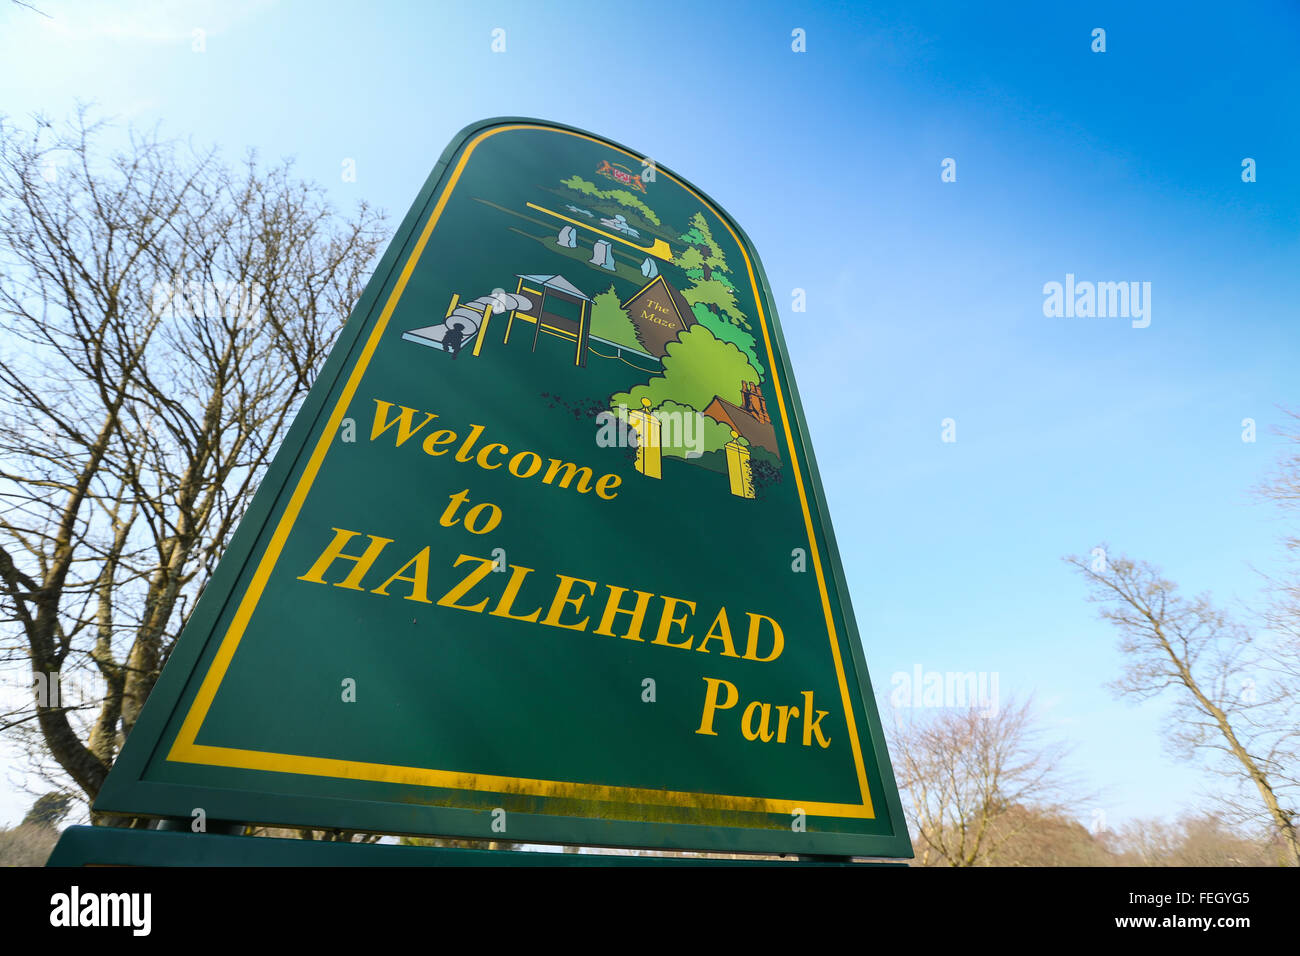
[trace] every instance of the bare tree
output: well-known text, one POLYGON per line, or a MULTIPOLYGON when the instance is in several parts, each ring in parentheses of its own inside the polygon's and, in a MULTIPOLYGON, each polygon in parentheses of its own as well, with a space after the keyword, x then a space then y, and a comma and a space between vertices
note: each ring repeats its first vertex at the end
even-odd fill
POLYGON ((1077 786, 1061 763, 1069 750, 1061 743, 1048 741, 1030 699, 1019 704, 1013 700, 994 710, 978 703, 963 709, 944 709, 912 714, 905 722, 896 718, 890 748, 901 794, 912 826, 920 865, 974 866, 1016 862, 1005 858, 1004 851, 1039 820, 1063 813, 1077 786))
POLYGON ((1251 632, 1216 608, 1206 595, 1188 600, 1153 566, 1123 558, 1108 558, 1104 547, 1087 557, 1066 558, 1091 584, 1091 599, 1102 605, 1101 617, 1117 627, 1126 669, 1111 686, 1117 695, 1141 701, 1171 692, 1175 707, 1169 723, 1168 743, 1173 753, 1187 759, 1207 753, 1212 769, 1236 784, 1244 784, 1257 795, 1253 808, 1264 813, 1292 864, 1300 863, 1300 839, 1295 808, 1300 804, 1294 761, 1295 728, 1288 715, 1293 705, 1283 685, 1265 678, 1270 652, 1257 647, 1251 632))
MULTIPOLYGON (((1284 409, 1285 414, 1294 421, 1292 425, 1275 429, 1276 434, 1292 444, 1282 454, 1273 472, 1256 490, 1260 497, 1277 505, 1289 516, 1300 510, 1300 413, 1284 409)), ((1300 554, 1300 531, 1293 529, 1281 539, 1290 551, 1300 554)))
POLYGON ((319 187, 298 182, 289 161, 264 169, 253 155, 231 170, 218 157, 131 132, 125 147, 111 153, 100 144, 113 131, 88 122, 84 110, 60 131, 41 119, 28 131, 0 118, 0 420, 0 625, 7 661, 28 663, 35 693, 0 719, 0 731, 21 736, 48 779, 71 780, 89 800, 97 794, 183 626, 363 284, 382 239, 382 218, 363 204, 350 220, 333 213, 319 187), (93 689, 78 696, 65 693, 73 677, 93 689))
POLYGON ((23 7, 48 19, 52 19, 50 15, 39 9, 26 0, 11 0, 12 4, 23 7))
POLYGON ((6 829, 0 827, 0 867, 22 866, 27 867, 37 867, 45 865, 58 839, 58 832, 53 829, 35 826, 31 824, 21 824, 17 827, 6 829))
POLYGON ((1187 814, 1172 823, 1156 819, 1133 820, 1109 836, 1116 865, 1149 867, 1160 866, 1205 867, 1266 866, 1277 859, 1267 840, 1259 840, 1232 830, 1219 817, 1209 814, 1187 814))
POLYGON ((1286 755, 1280 763, 1278 773, 1292 793, 1300 792, 1300 524, 1297 520, 1300 516, 1300 413, 1286 411, 1293 424, 1275 430, 1288 444, 1274 471, 1256 490, 1259 497, 1277 507, 1289 524, 1281 540, 1291 561, 1279 576, 1266 576, 1270 600, 1264 612, 1264 621, 1276 639, 1271 646, 1272 653, 1264 666, 1278 687, 1277 723, 1287 731, 1278 742, 1278 750, 1286 755))

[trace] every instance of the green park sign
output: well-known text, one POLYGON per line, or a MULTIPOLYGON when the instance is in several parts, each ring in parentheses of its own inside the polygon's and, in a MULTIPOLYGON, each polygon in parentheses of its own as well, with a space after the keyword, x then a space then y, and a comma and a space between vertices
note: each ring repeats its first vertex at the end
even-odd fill
POLYGON ((811 446, 772 298, 753 246, 718 205, 668 169, 601 137, 543 121, 497 118, 464 129, 440 159, 352 313, 96 802, 97 811, 257 823, 535 842, 840 856, 912 854, 811 446))

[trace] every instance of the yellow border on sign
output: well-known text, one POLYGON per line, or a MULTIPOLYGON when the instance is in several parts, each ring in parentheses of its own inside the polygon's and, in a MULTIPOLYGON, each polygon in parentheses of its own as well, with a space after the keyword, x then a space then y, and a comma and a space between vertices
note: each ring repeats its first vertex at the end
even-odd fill
POLYGON ((477 774, 199 745, 196 738, 322 463, 410 277, 475 148, 488 137, 510 130, 530 129, 576 136, 637 159, 637 155, 582 133, 531 124, 511 124, 486 130, 471 141, 453 171, 400 274, 384 308, 355 365, 250 582, 166 759, 185 763, 484 792, 499 792, 633 804, 707 807, 718 810, 789 814, 799 809, 808 815, 850 818, 875 818, 826 582, 773 349, 752 262, 744 245, 724 216, 690 186, 665 171, 659 171, 689 192, 725 226, 744 257, 761 323, 767 355, 803 512, 862 797, 862 804, 831 803, 708 794, 477 774))

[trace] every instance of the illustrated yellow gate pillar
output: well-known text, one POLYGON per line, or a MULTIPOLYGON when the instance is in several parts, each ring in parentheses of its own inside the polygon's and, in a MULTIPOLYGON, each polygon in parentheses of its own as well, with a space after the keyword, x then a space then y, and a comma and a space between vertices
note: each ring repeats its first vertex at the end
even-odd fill
POLYGON ((642 398, 643 409, 628 411, 628 423, 637 433, 637 451, 635 465, 637 471, 650 478, 661 479, 661 424, 657 417, 650 411, 651 403, 649 399, 642 398))
POLYGON ((480 355, 482 345, 486 338, 488 323, 493 311, 493 306, 489 304, 483 309, 483 321, 475 336, 472 355, 476 357, 480 355))
POLYGON ((733 495, 748 498, 755 498, 755 492, 752 471, 751 454, 748 448, 740 442, 738 432, 733 429, 731 441, 725 444, 730 490, 733 495))

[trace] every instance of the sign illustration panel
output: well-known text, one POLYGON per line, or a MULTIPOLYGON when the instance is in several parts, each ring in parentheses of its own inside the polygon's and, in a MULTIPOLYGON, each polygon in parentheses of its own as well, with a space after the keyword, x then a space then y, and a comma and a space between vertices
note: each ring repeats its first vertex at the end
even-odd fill
POLYGON ((770 294, 753 248, 721 209, 671 171, 600 137, 541 121, 501 119, 470 126, 447 150, 376 271, 186 630, 96 806, 99 810, 220 819, 507 840, 832 855, 910 855, 910 848, 816 471, 770 294))

